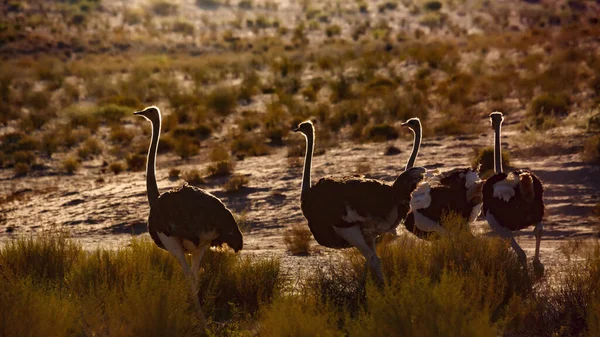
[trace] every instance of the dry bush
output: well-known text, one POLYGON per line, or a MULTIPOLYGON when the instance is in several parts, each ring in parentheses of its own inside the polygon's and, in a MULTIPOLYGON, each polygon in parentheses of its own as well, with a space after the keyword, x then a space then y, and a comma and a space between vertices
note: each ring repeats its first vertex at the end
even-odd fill
MULTIPOLYGON (((190 299, 189 287, 180 266, 173 257, 147 240, 133 240, 128 247, 117 250, 96 250, 84 252, 80 245, 70 240, 63 234, 51 234, 45 233, 38 238, 19 239, 8 242, 0 250, 0 263, 3 267, 0 272, 0 335, 7 336, 33 335, 64 336, 66 332, 83 335, 92 331, 119 331, 118 335, 172 336, 194 336, 195 310, 190 299), (27 316, 32 320, 18 319, 27 316)), ((210 320, 223 322, 246 315, 257 313, 259 304, 267 303, 278 294, 283 285, 278 259, 263 259, 257 261, 242 257, 230 251, 216 251, 208 250, 201 265, 205 271, 200 274, 200 294, 205 312, 210 320)))
POLYGON ((176 14, 179 6, 168 1, 160 0, 154 0, 151 4, 151 9, 154 14, 161 16, 167 16, 176 14))
POLYGON ((222 176, 226 176, 232 174, 235 165, 226 149, 220 146, 216 146, 211 150, 210 157, 211 163, 207 168, 207 174, 212 177, 222 176))
POLYGON ((284 236, 284 242, 288 250, 294 255, 309 255, 310 251, 310 243, 312 236, 312 234, 308 228, 304 225, 298 224, 294 224, 292 228, 285 231, 284 236))
POLYGON ((174 180, 175 180, 179 179, 181 172, 181 170, 177 168, 171 168, 169 171, 169 179, 174 180))
POLYGON ((79 169, 80 165, 79 161, 74 157, 70 156, 65 158, 62 162, 62 167, 65 172, 70 175, 74 173, 79 169))
POLYGON ((126 145, 130 144, 133 139, 135 135, 134 131, 129 128, 126 128, 120 125, 115 125, 111 130, 109 138, 111 142, 116 143, 114 144, 126 145))
POLYGON ((600 163, 600 135, 595 135, 585 140, 583 148, 582 156, 585 161, 592 163, 600 163))
POLYGON ((261 156, 269 154, 269 148, 266 144, 264 139, 260 135, 254 134, 249 134, 245 132, 241 132, 241 133, 234 135, 230 147, 233 154, 240 158, 247 156, 261 156))
POLYGON ((124 171, 125 169, 125 164, 121 162, 112 162, 109 166, 109 170, 115 174, 116 175, 124 171))
MULTIPOLYGON (((474 169, 479 169, 480 174, 483 178, 493 174, 494 168, 494 147, 486 147, 479 149, 473 149, 473 155, 471 161, 471 167, 474 169)), ((510 153, 504 149, 502 151, 502 161, 503 169, 506 170, 510 167, 510 153)))
POLYGON ((141 171, 145 169, 146 163, 146 156, 141 154, 136 153, 132 153, 132 154, 127 155, 126 159, 127 167, 130 171, 141 171))
POLYGON ((378 124, 369 126, 364 130, 364 139, 368 141, 379 142, 398 139, 399 133, 397 129, 393 126, 387 123, 378 124))
POLYGON ((182 178, 188 183, 191 185, 195 186, 199 186, 205 183, 205 180, 201 174, 200 170, 193 169, 189 171, 185 171, 182 178))
POLYGON ((300 296, 277 298, 270 307, 262 312, 260 321, 263 328, 261 330, 261 336, 270 337, 294 337, 299 336, 306 337, 310 336, 333 337, 342 336, 337 327, 337 317, 330 312, 320 308, 300 296))
POLYGON ((569 96, 565 94, 562 93, 558 94, 543 94, 538 96, 533 99, 529 111, 530 119, 531 117, 537 126, 541 126, 547 118, 557 116, 564 116, 568 114, 571 103, 569 96))
POLYGON ((218 87, 212 90, 206 97, 206 102, 207 106, 218 114, 224 116, 228 115, 234 110, 237 105, 238 96, 238 92, 234 88, 228 87, 218 87))
POLYGON ((239 190, 248 185, 249 181, 248 177, 242 175, 234 174, 236 175, 232 175, 224 185, 224 188, 226 192, 231 193, 239 191, 239 190))
POLYGON ((85 160, 93 156, 96 156, 101 154, 102 152, 102 148, 100 142, 95 138, 89 138, 78 148, 77 153, 78 157, 82 160, 85 160))

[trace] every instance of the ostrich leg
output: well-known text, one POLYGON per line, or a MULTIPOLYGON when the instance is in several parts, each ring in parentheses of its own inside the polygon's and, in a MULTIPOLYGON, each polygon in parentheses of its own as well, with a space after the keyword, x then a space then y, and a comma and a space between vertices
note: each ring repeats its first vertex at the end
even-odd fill
POLYGON ((500 225, 494 216, 489 212, 486 214, 486 219, 494 233, 501 237, 510 241, 510 245, 517 254, 521 263, 522 263, 526 270, 527 264, 527 260, 526 255, 522 248, 518 244, 514 238, 512 231, 500 225))
POLYGON ((362 255, 366 257, 366 262, 380 284, 384 283, 383 275, 379 258, 378 258, 374 249, 374 242, 371 244, 373 248, 366 242, 361 230, 359 226, 357 225, 347 228, 343 228, 333 227, 335 232, 360 251, 362 255))
MULTIPOLYGON (((202 332, 206 328, 204 315, 198 298, 197 279, 199 277, 194 275, 185 257, 184 249, 181 240, 173 237, 169 237, 164 234, 159 232, 158 235, 161 241, 167 250, 178 260, 182 267, 190 286, 192 299, 198 310, 198 319, 202 332)), ((195 261, 193 261, 194 265, 195 261)))
POLYGON ((543 276, 544 274, 544 266, 539 259, 539 255, 541 239, 543 231, 543 225, 541 222, 537 224, 536 225, 534 229, 534 234, 536 238, 536 242, 535 253, 533 263, 534 270, 535 276, 539 278, 543 276))

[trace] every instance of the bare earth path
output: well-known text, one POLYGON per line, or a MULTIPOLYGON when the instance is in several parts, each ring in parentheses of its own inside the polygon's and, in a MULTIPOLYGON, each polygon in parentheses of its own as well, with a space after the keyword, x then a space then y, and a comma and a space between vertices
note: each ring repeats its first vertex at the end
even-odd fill
MULTIPOLYGON (((114 248, 127 245, 132 235, 146 235, 146 218, 148 213, 144 172, 114 174, 100 172, 102 160, 97 160, 73 176, 55 175, 14 179, 11 170, 0 170, 0 196, 6 200, 0 206, 0 243, 21 235, 39 234, 44 229, 52 227, 68 229, 86 248, 114 248)), ((251 157, 237 163, 236 172, 248 176, 250 184, 241 191, 231 194, 223 192, 224 179, 209 179, 204 187, 225 201, 226 205, 240 215, 243 223, 249 230, 245 235, 244 253, 281 257, 286 269, 294 271, 308 266, 319 260, 340 256, 338 252, 313 244, 314 253, 307 257, 295 257, 286 252, 282 237, 285 230, 295 223, 306 224, 299 207, 300 182, 302 172, 301 159, 291 165, 285 148, 279 148, 270 155, 263 157, 251 157)), ((545 198, 547 210, 541 256, 548 270, 560 263, 559 245, 570 239, 590 239, 598 236, 599 220, 592 215, 592 207, 600 201, 600 167, 583 164, 577 150, 569 154, 542 156, 513 155, 513 166, 531 168, 542 179, 546 187, 545 198)), ((385 143, 364 144, 342 143, 314 159, 313 178, 316 182, 321 176, 354 174, 359 163, 368 163, 370 170, 369 176, 391 182, 402 169, 410 151, 411 140, 408 136, 393 143, 403 151, 397 156, 384 156, 385 143)), ((487 146, 492 140, 491 130, 483 134, 467 137, 425 138, 417 164, 431 168, 438 167, 442 170, 468 165, 473 148, 487 146)), ((176 166, 184 170, 205 167, 200 156, 184 163, 174 157, 160 156, 158 162, 159 187, 164 191, 183 182, 167 179, 169 169, 176 166)), ((518 241, 530 255, 533 251, 535 239, 530 228, 519 233, 518 241)), ((505 148, 514 151, 516 126, 507 125, 504 136, 505 148)), ((479 218, 473 229, 477 233, 487 233, 487 224, 479 218)), ((556 141, 568 142, 568 135, 556 141)), ((399 228, 400 235, 409 235, 399 228)))

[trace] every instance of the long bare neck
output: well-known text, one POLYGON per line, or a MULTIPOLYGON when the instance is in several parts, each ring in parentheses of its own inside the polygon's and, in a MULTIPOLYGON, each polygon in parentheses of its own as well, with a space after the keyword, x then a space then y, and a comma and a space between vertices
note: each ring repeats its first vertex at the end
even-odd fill
POLYGON ((498 124, 495 128, 495 136, 494 157, 495 173, 502 173, 502 165, 501 144, 501 125, 499 122, 498 124))
POLYGON ((405 169, 406 170, 410 169, 410 168, 414 167, 419 150, 421 142, 422 134, 421 126, 420 123, 416 129, 417 130, 413 130, 414 134, 413 148, 405 169))
POLYGON ((301 199, 304 199, 311 186, 311 174, 312 160, 314 149, 314 131, 306 135, 306 152, 305 157, 303 177, 301 189, 301 199))
POLYGON ((152 138, 148 153, 147 166, 146 172, 147 184, 147 194, 149 203, 152 207, 153 202, 159 198, 159 192, 156 179, 156 161, 157 149, 159 140, 161 124, 160 119, 156 122, 152 122, 152 138))

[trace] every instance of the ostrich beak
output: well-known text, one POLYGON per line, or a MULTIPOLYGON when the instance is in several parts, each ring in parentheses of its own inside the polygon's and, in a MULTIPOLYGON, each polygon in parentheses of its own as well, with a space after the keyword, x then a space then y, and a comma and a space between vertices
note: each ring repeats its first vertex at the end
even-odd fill
POLYGON ((401 126, 409 126, 408 122, 403 122, 405 123, 401 123, 401 126))
POLYGON ((141 115, 143 111, 137 111, 132 114, 136 115, 141 115))
POLYGON ((298 127, 293 130, 295 132, 299 132, 300 130, 300 128, 298 127))

